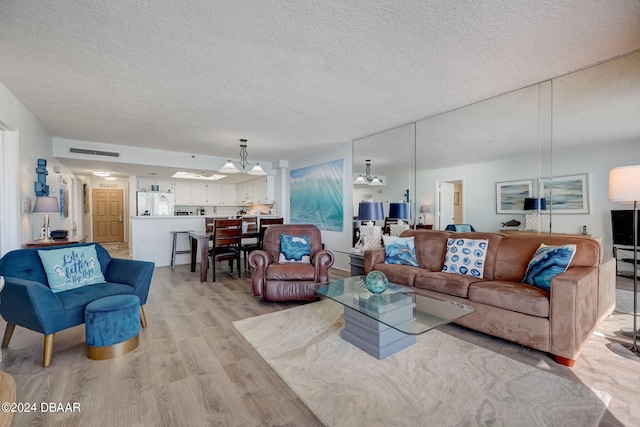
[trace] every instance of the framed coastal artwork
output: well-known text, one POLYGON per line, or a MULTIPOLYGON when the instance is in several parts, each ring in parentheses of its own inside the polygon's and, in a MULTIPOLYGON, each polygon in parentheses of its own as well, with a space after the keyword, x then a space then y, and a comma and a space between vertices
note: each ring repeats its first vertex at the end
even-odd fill
POLYGON ((518 181, 514 181, 496 182, 496 211, 498 214, 505 213, 525 213, 524 208, 524 199, 532 196, 533 180, 520 180, 518 181))
POLYGON ((322 230, 343 232, 344 214, 343 204, 344 166, 344 159, 329 162, 292 170, 290 172, 290 224, 313 224, 322 230))
POLYGON ((540 193, 546 198, 547 213, 562 214, 589 214, 588 180, 588 174, 574 175, 540 179, 539 184, 540 193))

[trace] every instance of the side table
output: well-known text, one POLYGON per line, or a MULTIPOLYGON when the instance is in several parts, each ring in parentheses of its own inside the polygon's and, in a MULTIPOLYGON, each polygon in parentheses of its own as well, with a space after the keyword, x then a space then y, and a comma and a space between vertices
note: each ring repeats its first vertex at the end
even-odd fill
POLYGON ((350 262, 349 261, 350 268, 350 272, 351 276, 355 276, 364 275, 364 258, 362 254, 351 253, 349 254, 350 262))

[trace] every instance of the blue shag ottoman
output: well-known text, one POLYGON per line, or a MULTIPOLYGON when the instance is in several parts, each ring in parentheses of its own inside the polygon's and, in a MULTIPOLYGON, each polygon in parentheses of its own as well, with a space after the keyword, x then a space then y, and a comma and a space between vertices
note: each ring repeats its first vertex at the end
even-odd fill
POLYGON ((138 347, 139 342, 140 320, 140 302, 138 297, 134 295, 115 295, 98 299, 88 304, 85 309, 87 357, 93 360, 104 360, 123 355, 138 347))

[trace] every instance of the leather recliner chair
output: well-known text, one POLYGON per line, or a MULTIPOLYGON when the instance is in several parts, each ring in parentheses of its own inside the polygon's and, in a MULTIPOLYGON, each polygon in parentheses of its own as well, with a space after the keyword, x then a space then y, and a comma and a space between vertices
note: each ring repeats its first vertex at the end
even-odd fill
POLYGON ((318 283, 327 282, 329 278, 329 268, 334 264, 334 257, 332 252, 323 249, 320 230, 314 225, 272 225, 265 231, 263 243, 263 250, 257 250, 250 253, 249 264, 253 268, 252 281, 253 292, 255 296, 271 301, 312 300, 317 298, 312 285, 318 283), (310 263, 279 262, 280 250, 280 235, 301 236, 310 236, 310 263))

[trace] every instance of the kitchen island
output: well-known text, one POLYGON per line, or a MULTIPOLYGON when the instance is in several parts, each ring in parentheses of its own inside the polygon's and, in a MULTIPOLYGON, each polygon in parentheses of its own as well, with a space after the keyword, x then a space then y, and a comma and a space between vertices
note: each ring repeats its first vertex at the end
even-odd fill
MULTIPOLYGON (((155 262, 156 267, 171 265, 171 256, 173 241, 172 231, 196 231, 205 230, 206 219, 217 218, 229 218, 225 215, 214 216, 191 215, 187 216, 130 216, 130 248, 132 259, 155 262)), ((178 235, 177 250, 190 250, 190 244, 188 235, 178 235)), ((189 253, 176 255, 176 265, 190 264, 191 260, 189 253)), ((252 216, 242 216, 242 218, 254 223, 256 218, 272 218, 278 216, 266 215, 252 216)))

